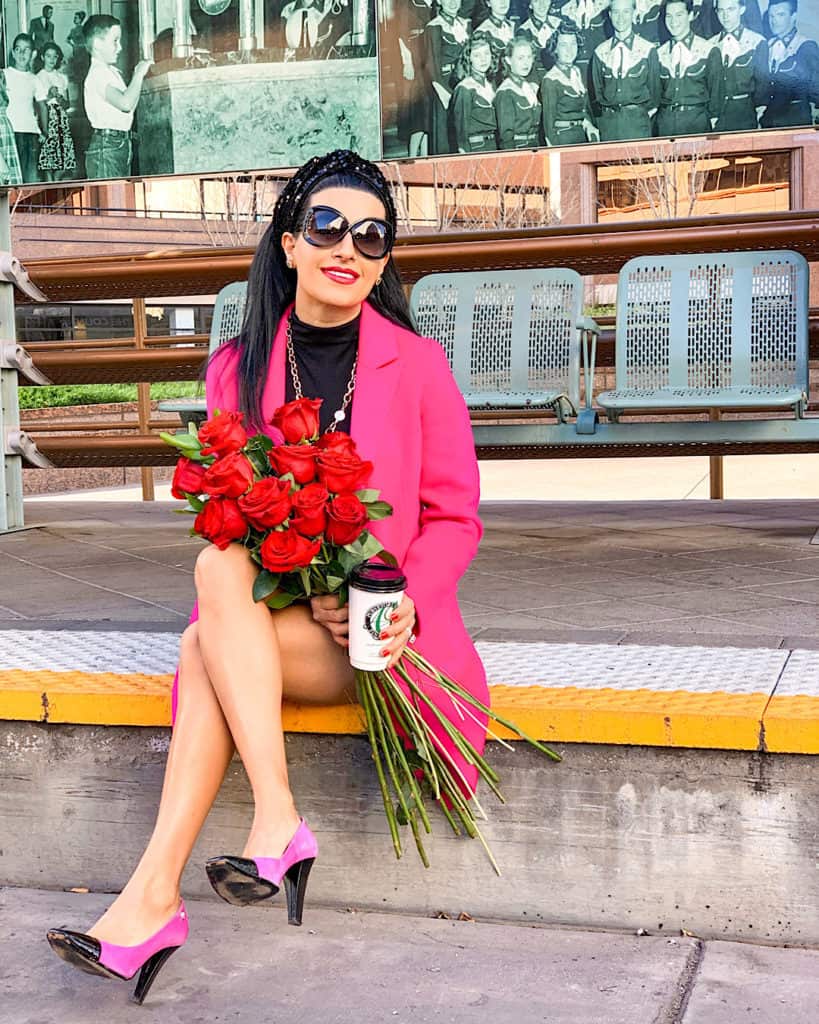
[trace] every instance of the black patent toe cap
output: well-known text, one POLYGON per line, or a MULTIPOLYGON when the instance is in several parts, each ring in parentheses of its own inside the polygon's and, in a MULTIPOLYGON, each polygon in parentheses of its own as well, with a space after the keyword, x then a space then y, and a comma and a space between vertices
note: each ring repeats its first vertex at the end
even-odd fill
POLYGON ((98 962, 101 950, 100 941, 91 936, 65 928, 49 929, 47 935, 48 941, 54 950, 65 959, 71 959, 71 954, 78 954, 88 962, 98 962))

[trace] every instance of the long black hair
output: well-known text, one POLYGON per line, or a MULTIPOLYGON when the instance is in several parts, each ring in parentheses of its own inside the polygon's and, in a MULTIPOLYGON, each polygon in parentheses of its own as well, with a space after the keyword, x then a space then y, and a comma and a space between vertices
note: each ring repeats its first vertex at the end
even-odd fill
MULTIPOLYGON (((347 150, 338 150, 323 156, 313 158, 303 165, 288 182, 276 202, 271 222, 259 243, 248 276, 247 299, 241 331, 236 338, 223 344, 240 352, 238 368, 239 385, 238 402, 250 432, 263 429, 262 399, 273 342, 284 310, 295 299, 297 275, 295 270, 287 267, 281 241, 284 232, 297 233, 301 226, 308 201, 319 188, 346 187, 372 193, 383 203, 388 221, 396 230, 396 212, 389 185, 378 166, 347 150)), ((400 326, 415 331, 397 267, 391 254, 381 275, 381 282, 374 287, 367 300, 379 313, 400 326)), ((210 359, 199 376, 204 379, 210 359)), ((212 359, 222 350, 218 348, 212 359)))

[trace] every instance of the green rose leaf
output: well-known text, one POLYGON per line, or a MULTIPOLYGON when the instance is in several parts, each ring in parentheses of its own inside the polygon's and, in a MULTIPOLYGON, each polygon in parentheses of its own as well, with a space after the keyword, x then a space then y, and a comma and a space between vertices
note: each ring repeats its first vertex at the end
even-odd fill
POLYGON ((279 590, 269 597, 266 601, 267 606, 273 609, 281 609, 289 606, 298 600, 298 595, 289 593, 279 590))
POLYGON ((368 515, 371 520, 379 520, 389 517, 393 512, 393 508, 389 503, 381 501, 376 501, 367 506, 368 515))
POLYGON ((364 503, 370 503, 374 502, 378 499, 380 492, 374 489, 363 489, 353 493, 364 503))
POLYGON ((274 574, 264 568, 256 577, 253 586, 253 598, 256 602, 267 599, 274 592, 278 586, 280 578, 280 574, 274 574))

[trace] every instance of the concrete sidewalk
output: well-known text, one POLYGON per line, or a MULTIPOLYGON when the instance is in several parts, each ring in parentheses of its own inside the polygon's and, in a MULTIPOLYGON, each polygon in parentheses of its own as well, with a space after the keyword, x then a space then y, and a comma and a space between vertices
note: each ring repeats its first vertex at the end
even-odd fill
POLYGON ((658 935, 644 936, 390 915, 307 907, 302 929, 288 927, 281 907, 238 910, 213 900, 187 901, 192 931, 188 945, 168 962, 141 1010, 128 1003, 128 986, 92 977, 62 963, 50 951, 44 938, 48 926, 88 927, 112 897, 19 889, 0 890, 0 926, 5 937, 0 1021, 6 1024, 108 1024, 138 1017, 142 1024, 184 1024, 228 1020, 236 1024, 384 1024, 388 1021, 510 1024, 793 1024, 813 1021, 819 1000, 819 951, 700 940, 694 937, 658 935))

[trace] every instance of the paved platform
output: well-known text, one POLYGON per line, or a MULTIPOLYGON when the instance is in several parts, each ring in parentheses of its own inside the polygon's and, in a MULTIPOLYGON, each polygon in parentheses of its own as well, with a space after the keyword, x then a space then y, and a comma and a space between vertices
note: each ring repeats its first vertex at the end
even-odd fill
MULTIPOLYGON (((478 555, 460 587, 461 608, 487 668, 496 707, 542 738, 554 741, 618 743, 819 754, 819 547, 816 543, 819 502, 735 502, 573 504, 536 502, 485 502, 481 509, 486 531, 478 555)), ((67 503, 28 502, 28 529, 0 537, 0 575, 5 583, 0 611, 0 718, 90 724, 165 725, 170 722, 169 692, 181 633, 194 598, 193 565, 201 542, 186 535, 191 518, 173 513, 182 503, 67 503)), ((289 708, 285 724, 290 731, 355 733, 362 728, 357 708, 289 708)))
POLYGON ((141 1010, 128 1004, 126 984, 90 977, 60 962, 49 950, 44 935, 49 926, 87 927, 111 897, 20 889, 0 889, 0 918, 7 940, 2 987, 2 1020, 28 1024, 106 1024, 133 1016, 146 1024, 187 1024, 201 1020, 230 1020, 240 1024, 335 1024, 388 1022, 468 1024, 483 1020, 506 1024, 725 1024, 810 1022, 819 1003, 819 951, 700 941, 697 937, 622 934, 358 912, 355 907, 335 911, 306 908, 303 928, 287 927, 281 907, 238 909, 210 900, 187 900, 192 932, 187 945, 170 959, 141 1010))

